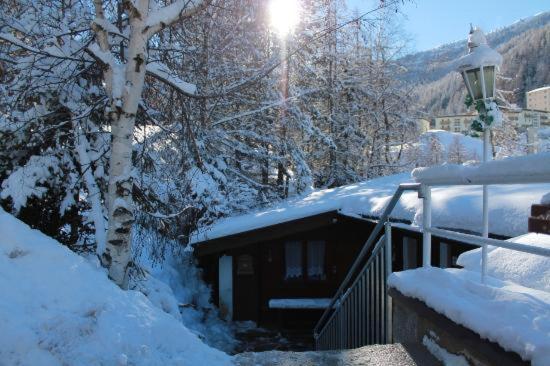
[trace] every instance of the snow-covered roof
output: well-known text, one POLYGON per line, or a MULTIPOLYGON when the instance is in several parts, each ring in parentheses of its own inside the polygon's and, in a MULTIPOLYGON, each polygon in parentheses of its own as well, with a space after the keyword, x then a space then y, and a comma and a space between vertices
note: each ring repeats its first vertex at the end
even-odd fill
POLYGON ((528 91, 527 93, 538 92, 543 90, 547 90, 550 89, 550 86, 545 86, 543 87, 542 87, 528 91))
MULTIPOLYGON (((266 209, 220 220, 210 227, 196 232, 192 237, 191 243, 195 243, 245 232, 332 211, 338 211, 342 214, 352 216, 368 216, 375 217, 380 215, 400 183, 412 182, 411 175, 407 172, 331 189, 314 190, 303 196, 287 200, 266 209)), ((535 184, 495 185, 489 187, 489 232, 505 236, 517 236, 527 232, 527 222, 531 205, 540 202, 542 197, 550 191, 550 183, 535 184)), ((465 186, 438 187, 432 188, 432 225, 440 227, 482 232, 482 186, 463 185, 465 186)), ((421 217, 422 203, 415 192, 405 192, 392 214, 393 219, 410 221, 415 225, 421 217)))

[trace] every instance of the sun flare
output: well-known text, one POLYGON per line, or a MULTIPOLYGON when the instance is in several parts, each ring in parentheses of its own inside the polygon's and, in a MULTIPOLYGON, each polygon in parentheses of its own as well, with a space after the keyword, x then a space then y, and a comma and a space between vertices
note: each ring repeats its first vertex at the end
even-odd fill
POLYGON ((271 0, 269 8, 271 23, 274 28, 282 38, 291 32, 299 22, 299 18, 300 8, 297 0, 271 0))

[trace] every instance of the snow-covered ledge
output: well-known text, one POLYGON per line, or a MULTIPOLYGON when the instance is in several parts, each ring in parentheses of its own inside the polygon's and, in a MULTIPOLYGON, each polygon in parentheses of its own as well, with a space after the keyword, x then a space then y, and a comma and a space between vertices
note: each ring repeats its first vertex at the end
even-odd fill
POLYGON ((461 165, 449 164, 441 166, 425 168, 418 168, 413 170, 412 175, 415 181, 421 183, 431 186, 460 185, 508 184, 533 183, 541 183, 550 182, 550 153, 543 153, 525 156, 509 158, 491 161, 477 165, 461 165))
POLYGON ((422 341, 423 337, 434 331, 439 338, 438 343, 473 360, 478 360, 480 364, 505 365, 523 364, 521 360, 531 362, 532 366, 545 366, 550 358, 550 348, 548 342, 550 331, 550 293, 541 290, 530 288, 489 276, 486 284, 481 284, 477 272, 454 268, 443 269, 430 267, 392 273, 388 280, 388 286, 399 293, 389 291, 393 299, 393 334, 395 342, 403 342, 422 341), (497 351, 487 342, 492 342, 503 349, 497 351), (423 306, 410 306, 415 303, 423 306))

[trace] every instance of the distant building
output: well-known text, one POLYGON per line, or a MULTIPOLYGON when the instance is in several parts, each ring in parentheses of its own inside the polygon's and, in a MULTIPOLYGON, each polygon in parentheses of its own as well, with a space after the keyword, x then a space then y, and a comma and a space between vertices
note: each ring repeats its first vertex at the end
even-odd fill
POLYGON ((425 118, 417 118, 416 120, 418 132, 421 134, 426 132, 431 129, 431 124, 429 119, 425 118))
POLYGON ((529 109, 520 109, 518 110, 504 110, 503 112, 505 116, 508 120, 512 122, 517 129, 523 130, 529 128, 538 128, 546 126, 550 126, 550 112, 548 111, 529 109))
POLYGON ((540 88, 536 89, 526 92, 526 101, 527 109, 539 110, 543 111, 550 112, 550 86, 540 88))
MULTIPOLYGON (((550 112, 540 110, 519 109, 515 110, 502 110, 505 118, 512 123, 513 126, 519 130, 525 130, 528 128, 537 128, 550 126, 550 112)), ((477 118, 477 114, 463 114, 459 115, 455 115, 439 116, 434 118, 434 125, 435 129, 444 130, 452 132, 457 132, 466 134, 470 132, 472 122, 477 118)))
POLYGON ((444 130, 452 132, 469 133, 472 122, 476 119, 477 115, 475 114, 462 114, 460 115, 455 115, 439 116, 434 118, 434 125, 435 129, 440 130, 444 130))

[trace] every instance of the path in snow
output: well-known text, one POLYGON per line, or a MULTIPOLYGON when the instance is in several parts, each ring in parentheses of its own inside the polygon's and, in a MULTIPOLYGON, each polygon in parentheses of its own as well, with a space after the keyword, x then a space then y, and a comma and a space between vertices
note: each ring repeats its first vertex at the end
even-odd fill
POLYGON ((272 351, 256 353, 243 353, 235 356, 234 363, 239 366, 269 366, 273 365, 284 366, 363 366, 371 365, 382 366, 435 366, 440 364, 423 346, 417 345, 410 345, 404 346, 400 344, 391 344, 387 345, 381 345, 367 346, 356 349, 339 351, 299 352, 290 352, 272 351))

